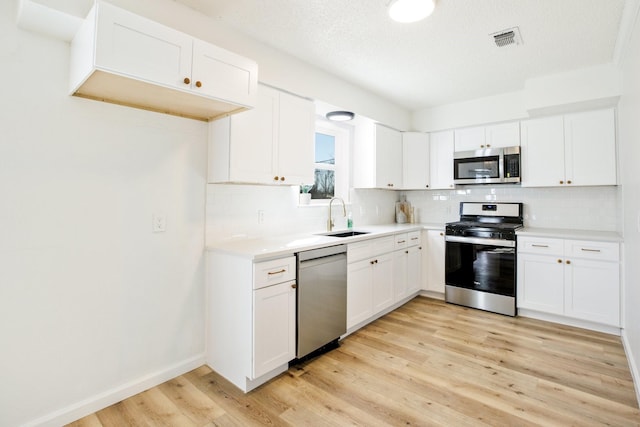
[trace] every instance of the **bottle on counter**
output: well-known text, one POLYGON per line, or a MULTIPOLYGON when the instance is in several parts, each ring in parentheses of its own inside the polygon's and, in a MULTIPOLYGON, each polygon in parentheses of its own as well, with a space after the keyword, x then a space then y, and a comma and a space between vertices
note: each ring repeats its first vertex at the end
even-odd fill
POLYGON ((348 212, 347 221, 347 227, 348 229, 352 229, 353 227, 352 212, 350 211, 348 212))

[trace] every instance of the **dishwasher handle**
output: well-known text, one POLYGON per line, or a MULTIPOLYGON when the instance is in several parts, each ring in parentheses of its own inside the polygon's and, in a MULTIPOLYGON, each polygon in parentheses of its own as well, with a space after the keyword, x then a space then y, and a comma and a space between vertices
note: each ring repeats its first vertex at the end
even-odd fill
POLYGON ((330 256, 344 254, 346 257, 347 249, 346 245, 335 245, 337 246, 332 246, 300 252, 297 255, 298 263, 301 264, 308 261, 316 259, 330 256))

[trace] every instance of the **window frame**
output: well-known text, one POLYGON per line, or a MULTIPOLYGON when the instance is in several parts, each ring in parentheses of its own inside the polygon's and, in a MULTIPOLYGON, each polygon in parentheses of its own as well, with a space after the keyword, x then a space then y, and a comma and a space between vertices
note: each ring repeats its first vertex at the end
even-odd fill
MULTIPOLYGON (((351 180, 350 159, 350 148, 352 144, 353 126, 340 123, 332 122, 319 115, 316 120, 314 132, 314 145, 315 143, 315 134, 319 133, 335 137, 335 164, 315 163, 314 157, 314 177, 316 169, 334 170, 335 178, 334 197, 339 197, 343 199, 345 203, 349 203, 349 192, 351 180)), ((310 205, 328 205, 331 199, 311 199, 310 205)))

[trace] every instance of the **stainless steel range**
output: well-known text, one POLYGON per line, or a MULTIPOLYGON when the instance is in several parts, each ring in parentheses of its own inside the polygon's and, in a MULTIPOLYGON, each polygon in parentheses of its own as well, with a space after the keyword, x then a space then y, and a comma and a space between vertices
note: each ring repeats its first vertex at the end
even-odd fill
POLYGON ((446 224, 445 240, 446 244, 445 257, 445 300, 448 302, 511 316, 516 316, 516 230, 523 226, 523 203, 496 203, 460 202, 460 221, 446 224))

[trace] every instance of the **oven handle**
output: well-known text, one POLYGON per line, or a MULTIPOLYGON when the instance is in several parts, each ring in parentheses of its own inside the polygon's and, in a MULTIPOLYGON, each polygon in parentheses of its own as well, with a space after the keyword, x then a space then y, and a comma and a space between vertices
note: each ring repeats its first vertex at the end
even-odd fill
POLYGON ((515 248, 516 246, 516 241, 509 240, 495 239, 479 238, 456 236, 445 236, 445 242, 454 242, 476 244, 490 246, 506 247, 515 248))

